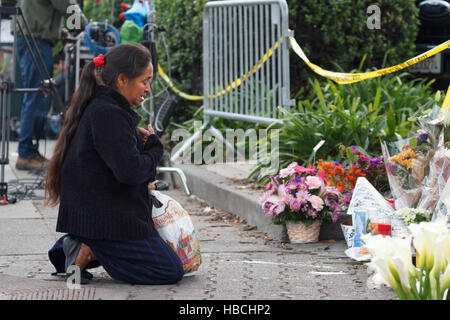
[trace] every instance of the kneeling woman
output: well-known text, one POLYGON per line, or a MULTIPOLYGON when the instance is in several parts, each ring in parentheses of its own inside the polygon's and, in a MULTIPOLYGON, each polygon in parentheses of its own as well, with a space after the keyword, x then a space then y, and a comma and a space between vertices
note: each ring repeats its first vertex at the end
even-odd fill
POLYGON ((137 127, 142 118, 131 108, 141 104, 149 92, 153 69, 149 50, 142 45, 122 44, 112 48, 103 56, 98 57, 84 67, 79 87, 73 96, 69 107, 48 168, 45 187, 46 203, 54 206, 60 203, 56 231, 66 233, 49 251, 49 257, 58 272, 66 272, 69 266, 76 265, 81 269, 82 283, 86 283, 92 275, 84 269, 102 266, 112 278, 134 284, 169 284, 178 282, 184 275, 182 262, 175 253, 159 236, 152 222, 152 205, 148 192, 148 183, 155 179, 156 168, 163 154, 163 146, 151 127, 147 130, 137 127))

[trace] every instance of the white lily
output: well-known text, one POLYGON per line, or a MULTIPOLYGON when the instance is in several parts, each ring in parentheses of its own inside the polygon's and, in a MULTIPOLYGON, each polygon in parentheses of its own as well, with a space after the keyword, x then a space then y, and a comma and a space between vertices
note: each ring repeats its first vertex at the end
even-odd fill
POLYGON ((411 283, 415 283, 410 279, 415 278, 416 272, 414 265, 412 264, 411 251, 411 236, 406 239, 386 237, 379 235, 374 236, 367 234, 361 236, 373 258, 369 264, 369 269, 375 270, 375 274, 371 280, 376 283, 389 285, 395 291, 400 298, 405 299, 413 298, 411 291, 411 283))
POLYGON ((447 291, 447 301, 449 298, 450 292, 450 263, 448 264, 447 265, 445 270, 443 273, 440 283, 440 295, 443 299, 446 291, 447 291))
POLYGON ((434 222, 422 222, 418 224, 411 224, 409 227, 413 237, 413 244, 417 251, 418 256, 416 258, 417 263, 417 267, 430 271, 433 267, 435 258, 434 249, 438 238, 443 235, 448 234, 448 230, 446 225, 443 220, 438 220, 434 222))
POLYGON ((412 234, 413 242, 417 252, 416 262, 417 268, 411 263, 411 236, 406 239, 384 237, 380 235, 374 236, 368 234, 361 236, 373 258, 368 267, 376 272, 371 281, 378 283, 382 283, 392 287, 400 299, 445 299, 445 294, 449 295, 450 281, 450 235, 444 220, 438 220, 434 222, 422 222, 418 224, 411 224, 409 228, 412 234))
POLYGON ((430 282, 431 294, 433 299, 442 299, 445 289, 444 276, 445 278, 445 272, 450 273, 450 271, 446 270, 449 266, 448 261, 450 257, 450 234, 448 233, 438 236, 434 245, 434 264, 432 269, 430 272, 430 282), (441 284, 441 273, 443 273, 443 279, 441 284))

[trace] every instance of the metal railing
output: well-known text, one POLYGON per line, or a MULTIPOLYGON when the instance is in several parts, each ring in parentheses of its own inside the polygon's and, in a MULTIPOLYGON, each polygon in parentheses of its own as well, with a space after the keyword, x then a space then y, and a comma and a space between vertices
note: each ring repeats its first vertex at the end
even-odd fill
POLYGON ((215 1, 209 2, 205 5, 203 17, 203 60, 204 112, 205 118, 216 116, 220 117, 255 122, 270 123, 280 120, 278 106, 287 108, 295 103, 290 98, 289 57, 289 45, 288 36, 294 35, 288 28, 288 8, 285 0, 259 0, 233 1, 215 1))
POLYGON ((209 119, 215 117, 269 124, 280 121, 284 116, 278 108, 280 106, 287 110, 296 102, 290 99, 290 83, 289 54, 290 46, 289 37, 294 35, 288 28, 288 8, 285 0, 230 0, 228 1, 211 1, 206 4, 203 13, 203 92, 204 121, 203 126, 188 139, 184 143, 180 148, 176 148, 170 160, 174 162, 200 137, 202 131, 209 127, 210 132, 230 149, 235 150, 233 145, 223 137, 219 131, 210 125, 209 119))

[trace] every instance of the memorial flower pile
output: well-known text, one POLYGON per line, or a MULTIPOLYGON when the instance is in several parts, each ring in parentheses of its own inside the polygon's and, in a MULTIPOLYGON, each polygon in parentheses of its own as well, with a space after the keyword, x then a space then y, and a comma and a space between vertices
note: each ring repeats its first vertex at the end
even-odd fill
POLYGON ((319 176, 317 168, 313 165, 306 167, 301 166, 294 162, 287 167, 281 170, 277 176, 272 176, 269 183, 266 186, 267 192, 263 194, 259 200, 266 216, 271 217, 274 224, 282 224, 288 221, 301 221, 308 225, 319 219, 320 220, 331 218, 333 224, 337 221, 339 214, 345 208, 344 198, 341 192, 334 186, 328 186, 323 178, 319 176))

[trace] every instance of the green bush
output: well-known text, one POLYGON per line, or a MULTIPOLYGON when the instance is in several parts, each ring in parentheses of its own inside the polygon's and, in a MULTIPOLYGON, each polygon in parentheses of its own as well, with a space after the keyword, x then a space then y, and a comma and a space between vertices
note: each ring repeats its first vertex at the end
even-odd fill
MULTIPOLYGON (((335 71, 338 64, 346 73, 354 70, 363 56, 367 55, 365 67, 379 69, 382 65, 385 53, 390 51, 386 61, 387 66, 396 64, 415 56, 415 41, 418 31, 419 22, 418 17, 418 10, 413 1, 409 0, 313 0, 287 0, 290 17, 289 27, 294 31, 295 38, 302 48, 310 61, 323 68, 335 71), (367 8, 371 5, 376 5, 380 8, 381 18, 381 29, 369 29, 366 24, 368 19, 372 14, 367 14, 367 8)), ((291 55, 291 87, 294 92, 307 83, 309 77, 318 77, 295 55, 291 55)))
POLYGON ((92 20, 98 22, 104 22, 107 18, 110 23, 116 23, 120 21, 119 14, 121 11, 120 7, 121 3, 126 3, 131 4, 134 2, 131 0, 124 0, 120 1, 118 0, 114 1, 114 8, 112 8, 112 1, 108 0, 104 0, 97 2, 93 0, 84 0, 83 5, 83 11, 88 20, 92 20))

